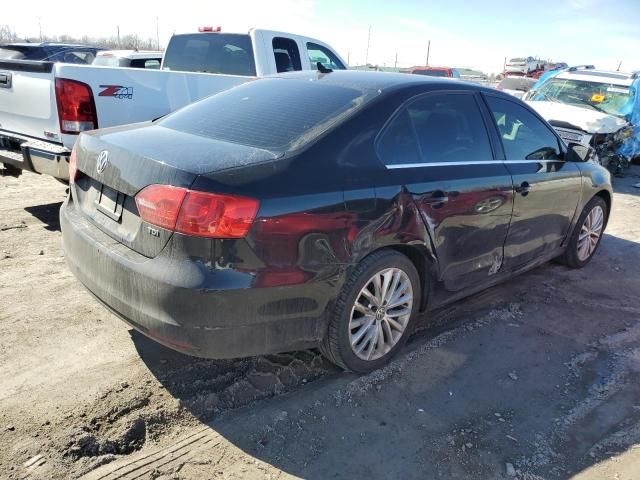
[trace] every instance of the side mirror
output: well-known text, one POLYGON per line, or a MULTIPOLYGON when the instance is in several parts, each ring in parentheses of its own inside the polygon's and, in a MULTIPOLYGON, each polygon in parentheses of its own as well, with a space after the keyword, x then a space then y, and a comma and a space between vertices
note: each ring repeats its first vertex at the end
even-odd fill
POLYGON ((566 161, 573 162, 586 162, 598 159, 597 158, 597 154, 594 148, 580 143, 568 143, 567 150, 566 161))

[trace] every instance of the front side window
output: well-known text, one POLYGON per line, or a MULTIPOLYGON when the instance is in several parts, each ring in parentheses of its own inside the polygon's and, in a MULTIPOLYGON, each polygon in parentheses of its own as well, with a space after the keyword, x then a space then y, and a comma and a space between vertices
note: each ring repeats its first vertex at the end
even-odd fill
POLYGON ((412 102, 397 115, 383 134, 378 144, 378 154, 386 165, 421 163, 427 164, 480 162, 493 160, 493 155, 485 125, 479 108, 473 94, 447 94, 427 95, 419 98, 412 102))
POLYGON ((317 63, 319 62, 327 68, 334 70, 343 70, 347 68, 345 66, 332 51, 320 45, 314 43, 308 42, 307 47, 310 63, 312 69, 317 69, 317 63))
POLYGON ((562 155, 557 137, 552 132, 543 122, 525 108, 511 101, 487 95, 487 101, 495 119, 503 144, 507 160, 556 160, 561 159, 562 155))
POLYGON ((273 49, 275 60, 277 73, 302 70, 301 61, 298 47, 295 41, 289 38, 275 37, 272 42, 273 49))

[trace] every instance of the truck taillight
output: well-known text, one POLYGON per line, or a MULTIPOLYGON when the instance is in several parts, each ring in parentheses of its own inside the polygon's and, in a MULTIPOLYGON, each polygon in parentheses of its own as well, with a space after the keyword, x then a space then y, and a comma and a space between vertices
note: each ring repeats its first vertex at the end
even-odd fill
POLYGON ((197 29, 200 33, 209 32, 221 32, 221 28, 222 27, 218 26, 215 28, 215 30, 213 26, 201 26, 197 29))
POLYGON ((59 78, 55 80, 56 99, 61 132, 67 134, 77 134, 83 131, 97 129, 98 125, 96 109, 92 91, 89 85, 78 81, 67 79, 59 78))
POLYGON ((69 162, 69 182, 72 183, 74 182, 77 176, 77 157, 76 150, 75 146, 74 146, 70 155, 69 162))
POLYGON ((163 228, 188 235, 213 238, 242 238, 246 235, 254 220, 260 203, 254 199, 232 195, 226 195, 203 192, 165 185, 150 185, 138 193, 135 198, 136 204, 141 217, 144 221, 163 228))

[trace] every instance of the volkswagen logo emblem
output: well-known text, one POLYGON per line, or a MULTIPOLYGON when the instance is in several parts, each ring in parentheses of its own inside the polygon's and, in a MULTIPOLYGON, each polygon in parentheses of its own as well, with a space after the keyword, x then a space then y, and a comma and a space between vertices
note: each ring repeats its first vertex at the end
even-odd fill
POLYGON ((97 157, 97 173, 102 174, 108 165, 109 161, 109 152, 106 150, 102 150, 97 157))

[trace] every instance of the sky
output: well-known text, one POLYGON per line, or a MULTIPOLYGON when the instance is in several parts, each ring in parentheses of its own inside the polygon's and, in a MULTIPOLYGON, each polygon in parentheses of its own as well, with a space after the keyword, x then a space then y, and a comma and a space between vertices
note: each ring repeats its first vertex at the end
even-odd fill
POLYGON ((598 68, 615 70, 620 62, 624 71, 640 70, 640 0, 540 0, 525 2, 514 0, 419 1, 415 0, 386 1, 336 0, 184 0, 176 1, 90 0, 79 1, 23 0, 19 2, 6 2, 0 9, 0 24, 7 24, 20 36, 38 36, 39 24, 44 34, 69 34, 75 36, 115 36, 118 25, 122 35, 131 34, 156 38, 156 16, 161 45, 166 45, 172 33, 194 32, 201 25, 221 26, 227 32, 246 32, 250 27, 275 29, 315 37, 331 45, 352 65, 366 63, 395 66, 404 67, 426 64, 427 42, 431 41, 429 64, 473 68, 489 73, 501 72, 505 58, 532 56, 575 64, 594 64, 598 68), (368 55, 367 42, 369 27, 371 31, 368 55))

